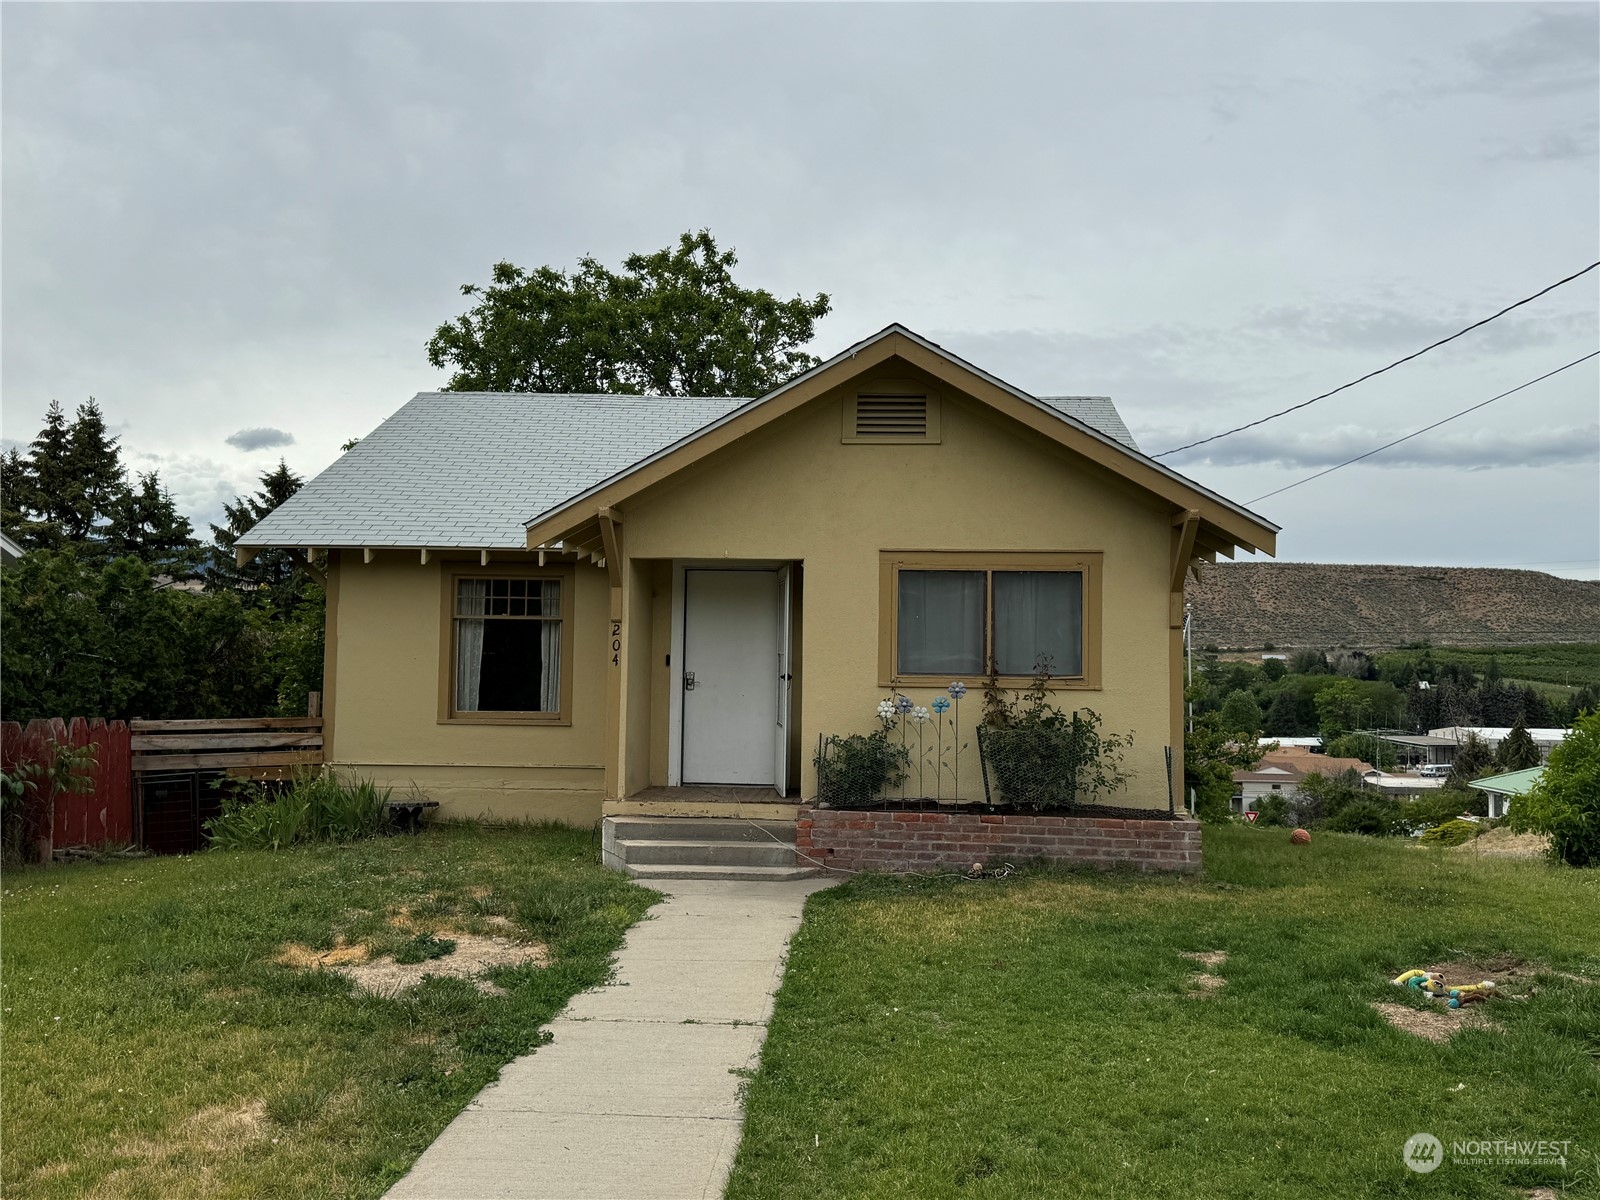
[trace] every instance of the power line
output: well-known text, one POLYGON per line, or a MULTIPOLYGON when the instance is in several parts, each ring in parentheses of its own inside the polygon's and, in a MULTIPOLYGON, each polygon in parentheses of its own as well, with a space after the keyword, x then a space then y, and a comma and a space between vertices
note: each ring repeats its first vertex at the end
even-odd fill
POLYGON ((1373 456, 1377 454, 1534 385, 1600 355, 1600 350, 1597 350, 1489 399, 1469 407, 1402 437, 1278 489, 1257 497, 1246 503, 1251 505, 1373 456))
POLYGON ((1501 310, 1417 351, 1347 383, 1300 403, 1237 427, 1151 456, 1160 459, 1250 429, 1318 402, 1373 378, 1419 357, 1495 320, 1600 267, 1600 260, 1582 269, 1501 310))

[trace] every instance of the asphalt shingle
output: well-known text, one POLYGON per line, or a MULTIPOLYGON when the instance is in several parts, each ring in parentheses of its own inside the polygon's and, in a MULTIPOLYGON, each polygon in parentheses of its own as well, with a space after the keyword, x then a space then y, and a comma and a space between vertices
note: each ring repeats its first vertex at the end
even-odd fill
MULTIPOLYGON (((525 547, 524 522, 605 481, 749 402, 733 398, 450 392, 424 392, 415 397, 239 540, 240 546, 338 546, 518 549, 525 547)), ((1042 402, 1095 428, 1133 450, 1138 448, 1109 398, 1102 397, 1040 397, 1042 402)))

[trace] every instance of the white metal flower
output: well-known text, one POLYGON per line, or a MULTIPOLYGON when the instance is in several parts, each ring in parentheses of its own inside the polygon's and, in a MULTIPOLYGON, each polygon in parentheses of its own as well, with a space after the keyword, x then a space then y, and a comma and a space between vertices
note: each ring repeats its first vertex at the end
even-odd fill
POLYGON ((880 702, 877 707, 877 712, 880 719, 887 721, 892 720, 896 714, 896 707, 893 700, 887 699, 880 702))
POLYGON ((928 708, 919 705, 914 707, 910 715, 916 723, 921 724, 927 722, 930 718, 930 714, 928 708))

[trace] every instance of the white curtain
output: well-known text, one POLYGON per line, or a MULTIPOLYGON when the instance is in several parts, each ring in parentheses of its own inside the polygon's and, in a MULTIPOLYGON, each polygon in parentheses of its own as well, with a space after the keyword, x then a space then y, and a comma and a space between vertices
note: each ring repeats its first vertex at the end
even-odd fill
POLYGON ((552 619, 540 621, 540 660, 542 664, 540 686, 540 710, 544 712, 559 712, 561 706, 560 687, 561 605, 559 580, 544 580, 539 583, 541 602, 540 615, 552 619))
POLYGON ((996 572, 992 578, 995 611, 994 652, 1001 675, 1032 675, 1040 659, 1048 657, 1051 676, 1071 677, 1083 674, 1082 639, 1082 574, 1078 572, 996 572))
POLYGON ((974 571, 902 571, 898 572, 897 659, 899 674, 979 675, 983 670, 984 602, 984 572, 974 571))
POLYGON ((463 579, 458 581, 456 628, 457 649, 455 710, 463 712, 478 711, 483 661, 485 617, 487 610, 488 580, 463 579))

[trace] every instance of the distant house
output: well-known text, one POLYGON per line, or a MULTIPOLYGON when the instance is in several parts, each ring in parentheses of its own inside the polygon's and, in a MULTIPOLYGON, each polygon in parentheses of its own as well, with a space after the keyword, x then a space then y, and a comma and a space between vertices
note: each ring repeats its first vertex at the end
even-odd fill
POLYGON ((1488 801, 1488 816, 1492 819, 1500 819, 1508 814, 1511 799, 1527 794, 1542 776, 1543 766, 1529 769, 1487 777, 1472 782, 1468 785, 1485 793, 1488 801))
POLYGON ((1235 812, 1247 812, 1254 809, 1258 801, 1272 795, 1281 795, 1287 799, 1294 797, 1302 780, 1313 773, 1329 778, 1353 770, 1364 779, 1370 774, 1380 774, 1372 765, 1358 759, 1334 757, 1317 754, 1302 746, 1288 746, 1266 753, 1254 770, 1234 772, 1235 793, 1232 806, 1235 812))

